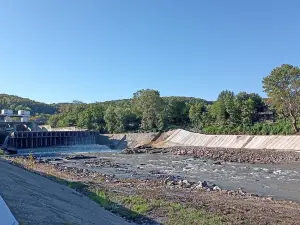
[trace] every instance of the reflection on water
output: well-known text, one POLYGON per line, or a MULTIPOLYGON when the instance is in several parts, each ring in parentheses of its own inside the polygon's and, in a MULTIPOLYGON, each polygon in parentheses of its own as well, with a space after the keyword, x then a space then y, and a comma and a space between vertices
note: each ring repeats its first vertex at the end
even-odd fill
POLYGON ((82 160, 67 160, 56 162, 68 166, 75 166, 104 173, 109 173, 114 174, 119 177, 154 178, 159 174, 178 175, 189 180, 198 181, 202 181, 207 180, 212 182, 223 188, 230 189, 234 189, 243 188, 247 191, 263 195, 273 196, 279 198, 300 201, 300 197, 299 193, 300 189, 300 164, 278 165, 231 163, 222 163, 222 165, 214 165, 213 161, 193 158, 194 157, 179 156, 168 154, 147 154, 125 155, 111 150, 105 146, 93 145, 78 146, 63 148, 49 148, 45 155, 45 147, 39 151, 33 150, 42 157, 67 154, 71 150, 74 152, 89 152, 83 154, 93 155, 98 157, 98 159, 82 160))

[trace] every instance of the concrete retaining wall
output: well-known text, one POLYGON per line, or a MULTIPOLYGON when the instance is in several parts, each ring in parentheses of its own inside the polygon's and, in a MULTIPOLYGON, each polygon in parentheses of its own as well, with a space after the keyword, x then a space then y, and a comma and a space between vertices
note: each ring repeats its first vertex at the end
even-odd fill
POLYGON ((254 136, 252 140, 245 147, 245 148, 252 149, 262 149, 281 150, 300 150, 300 136, 254 136))
POLYGON ((300 136, 295 135, 293 136, 263 136, 241 135, 207 135, 196 133, 194 133, 180 129, 174 131, 172 135, 167 138, 164 142, 166 146, 197 146, 215 148, 234 148, 238 149, 242 148, 247 149, 258 149, 281 150, 300 150, 300 136))
POLYGON ((189 132, 184 130, 178 129, 168 138, 166 140, 166 144, 170 146, 178 145, 189 146, 199 146, 208 147, 233 148, 241 148, 253 137, 249 135, 207 135, 196 133, 189 132))
POLYGON ((140 146, 149 144, 156 138, 159 133, 128 133, 126 134, 102 134, 100 135, 97 143, 103 145, 107 145, 114 148, 119 149, 123 149, 128 147, 132 148, 140 146))

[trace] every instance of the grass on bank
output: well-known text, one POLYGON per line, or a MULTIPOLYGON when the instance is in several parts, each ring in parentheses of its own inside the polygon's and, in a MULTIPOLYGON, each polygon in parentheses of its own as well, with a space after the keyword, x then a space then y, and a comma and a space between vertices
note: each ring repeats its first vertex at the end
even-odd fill
POLYGON ((138 195, 134 196, 121 196, 114 193, 101 190, 97 190, 96 192, 90 193, 89 197, 96 202, 101 206, 108 210, 113 212, 127 219, 137 222, 144 216, 154 213, 163 214, 166 220, 162 224, 171 225, 182 225, 186 224, 193 225, 217 225, 222 224, 222 218, 218 216, 213 215, 201 210, 190 207, 188 207, 178 203, 169 202, 164 200, 158 199, 146 199, 138 195))

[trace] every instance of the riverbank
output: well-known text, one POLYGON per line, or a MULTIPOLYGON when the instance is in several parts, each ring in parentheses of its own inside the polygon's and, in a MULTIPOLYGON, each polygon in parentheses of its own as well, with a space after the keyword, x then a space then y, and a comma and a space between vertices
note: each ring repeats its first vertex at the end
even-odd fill
MULTIPOLYGON (((12 162, 27 169, 48 177, 71 187, 90 197, 105 208, 124 217, 128 220, 141 224, 153 224, 157 223, 166 224, 299 224, 300 214, 300 208, 298 203, 287 201, 280 201, 267 197, 259 197, 255 194, 247 193, 243 190, 225 190, 210 182, 205 182, 203 179, 201 183, 184 179, 179 176, 168 176, 165 174, 158 174, 155 179, 141 178, 139 179, 134 176, 122 178, 113 174, 96 172, 93 168, 98 167, 114 167, 123 168, 119 163, 113 163, 107 159, 95 158, 89 158, 86 155, 86 162, 90 164, 90 169, 81 168, 69 158, 70 162, 67 167, 65 163, 54 163, 50 160, 42 160, 31 157, 27 158, 11 158, 12 162)), ((127 171, 133 175, 134 171, 127 171)))
POLYGON ((225 162, 249 163, 254 164, 279 164, 296 163, 300 164, 300 152, 292 151, 266 150, 239 149, 221 148, 212 148, 192 146, 178 146, 163 148, 154 148, 150 146, 148 147, 127 148, 122 151, 122 153, 127 154, 140 154, 144 153, 149 154, 166 153, 170 152, 175 155, 190 156, 198 158, 208 159, 212 160, 219 161, 218 163, 225 162))
POLYGON ((272 164, 295 163, 300 163, 300 153, 293 151, 287 151, 265 150, 237 149, 212 148, 191 146, 177 146, 175 147, 171 147, 167 149, 174 154, 181 155, 187 155, 195 157, 228 162, 248 163, 257 164, 272 164))

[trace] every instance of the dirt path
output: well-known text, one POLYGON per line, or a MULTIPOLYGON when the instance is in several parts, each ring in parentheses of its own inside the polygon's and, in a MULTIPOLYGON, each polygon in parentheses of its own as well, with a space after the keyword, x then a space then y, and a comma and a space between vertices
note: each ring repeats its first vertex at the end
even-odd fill
POLYGON ((20 224, 27 225, 41 225, 39 224, 47 225, 58 224, 65 225, 70 224, 75 225, 87 225, 94 224, 109 225, 130 224, 121 218, 105 210, 86 197, 71 189, 65 186, 61 185, 41 176, 29 172, 9 164, 0 160, 0 194, 4 199, 12 212, 20 224))

